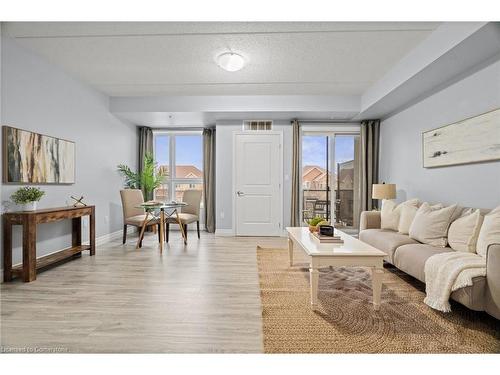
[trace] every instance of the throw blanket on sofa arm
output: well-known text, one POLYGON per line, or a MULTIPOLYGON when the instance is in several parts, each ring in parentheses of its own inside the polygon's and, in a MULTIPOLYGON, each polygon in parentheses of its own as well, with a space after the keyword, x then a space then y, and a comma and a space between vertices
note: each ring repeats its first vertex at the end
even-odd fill
POLYGON ((444 312, 451 312, 451 307, 449 301, 451 293, 458 289, 473 285, 472 278, 486 275, 486 259, 481 256, 474 253, 458 252, 448 252, 438 254, 432 256, 426 261, 425 266, 426 297, 424 301, 427 305, 437 310, 444 312))

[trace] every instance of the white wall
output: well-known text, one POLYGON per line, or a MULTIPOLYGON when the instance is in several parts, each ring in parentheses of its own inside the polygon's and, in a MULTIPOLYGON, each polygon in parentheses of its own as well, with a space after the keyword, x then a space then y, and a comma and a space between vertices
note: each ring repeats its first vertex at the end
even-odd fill
MULTIPOLYGON (((39 203, 39 208, 63 206, 69 202, 70 195, 85 195, 85 201, 96 206, 96 235, 100 236, 120 230, 122 225, 122 215, 119 191, 122 185, 122 180, 116 172, 116 165, 123 162, 135 168, 137 156, 137 132, 135 126, 125 124, 114 117, 109 111, 109 98, 79 82, 42 58, 21 47, 4 33, 2 40, 1 124, 12 126, 70 140, 76 142, 76 183, 72 185, 45 185, 40 187, 47 193, 39 203)), ((37 252, 39 256, 70 245, 71 241, 69 221, 38 225, 38 235, 37 252)), ((9 197, 19 186, 3 185, 1 193, 2 207, 8 206, 9 197)), ((20 242, 21 238, 20 228, 16 228, 14 235, 15 248, 13 262, 19 262, 21 258, 20 242)))
MULTIPOLYGON (((232 223, 233 201, 233 197, 234 193, 232 185, 233 157, 233 132, 242 130, 242 120, 225 120, 216 122, 216 227, 216 231, 228 233, 233 231, 232 223)), ((291 166, 292 144, 292 128, 289 121, 280 120, 273 123, 273 130, 283 132, 283 171, 284 175, 283 188, 283 227, 288 226, 290 222, 291 184, 291 166)))
POLYGON ((435 202, 452 203, 456 202, 462 205, 484 208, 492 208, 500 204, 500 161, 427 169, 422 167, 421 133, 425 131, 483 113, 500 107, 500 60, 391 117, 382 121, 381 128, 380 163, 380 180, 397 184, 399 201, 414 197, 435 202))

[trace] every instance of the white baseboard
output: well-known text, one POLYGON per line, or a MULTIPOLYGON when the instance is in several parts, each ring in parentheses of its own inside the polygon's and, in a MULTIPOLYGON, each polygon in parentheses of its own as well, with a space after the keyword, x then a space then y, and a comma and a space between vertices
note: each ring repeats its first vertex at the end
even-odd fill
MULTIPOLYGON (((217 236, 224 237, 231 236, 236 236, 236 235, 232 229, 216 229, 215 234, 217 236)), ((280 235, 279 233, 278 237, 287 237, 288 235, 285 229, 284 231, 280 231, 280 235)))
MULTIPOLYGON (((103 235, 96 237, 96 246, 99 246, 105 244, 114 240, 122 238, 123 232, 123 230, 119 230, 114 232, 103 235)), ((127 234, 130 234, 136 232, 136 227, 132 226, 128 226, 127 230, 127 234)), ((86 241, 82 244, 89 245, 89 241, 86 241)))
POLYGON ((216 229, 215 234, 217 236, 235 236, 233 229, 216 229))

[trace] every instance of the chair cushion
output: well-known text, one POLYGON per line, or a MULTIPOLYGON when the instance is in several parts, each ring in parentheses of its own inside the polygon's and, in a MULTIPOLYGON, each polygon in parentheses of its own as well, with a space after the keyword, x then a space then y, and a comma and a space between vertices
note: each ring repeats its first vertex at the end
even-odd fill
MULTIPOLYGON (((125 219, 125 224, 138 226, 142 226, 146 216, 145 214, 143 215, 138 215, 130 217, 125 219)), ((149 221, 148 225, 158 224, 160 220, 156 219, 153 219, 153 215, 148 215, 149 221)))
POLYGON ((359 232, 359 239, 364 242, 384 252, 388 255, 385 259, 391 263, 393 263, 393 255, 395 250, 400 246, 408 244, 417 244, 418 242, 410 238, 410 237, 391 230, 377 229, 368 229, 359 232))
POLYGON ((423 282, 425 282, 425 272, 424 274, 425 263, 430 256, 445 252, 450 252, 454 250, 448 247, 437 247, 425 244, 409 244, 401 246, 397 249, 394 255, 394 265, 406 273, 414 277, 423 282))
MULTIPOLYGON (((195 222, 199 220, 199 217, 196 215, 191 214, 187 213, 179 213, 179 218, 182 224, 187 224, 195 222)), ((169 222, 167 223, 177 223, 177 220, 175 215, 169 217, 167 221, 169 222)))

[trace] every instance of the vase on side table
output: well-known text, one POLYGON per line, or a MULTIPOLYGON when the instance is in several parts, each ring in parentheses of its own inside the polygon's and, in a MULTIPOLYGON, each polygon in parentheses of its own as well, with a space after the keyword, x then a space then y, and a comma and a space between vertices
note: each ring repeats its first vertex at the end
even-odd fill
POLYGON ((37 202, 35 201, 31 202, 29 202, 22 205, 22 211, 32 211, 36 210, 37 206, 37 202))

